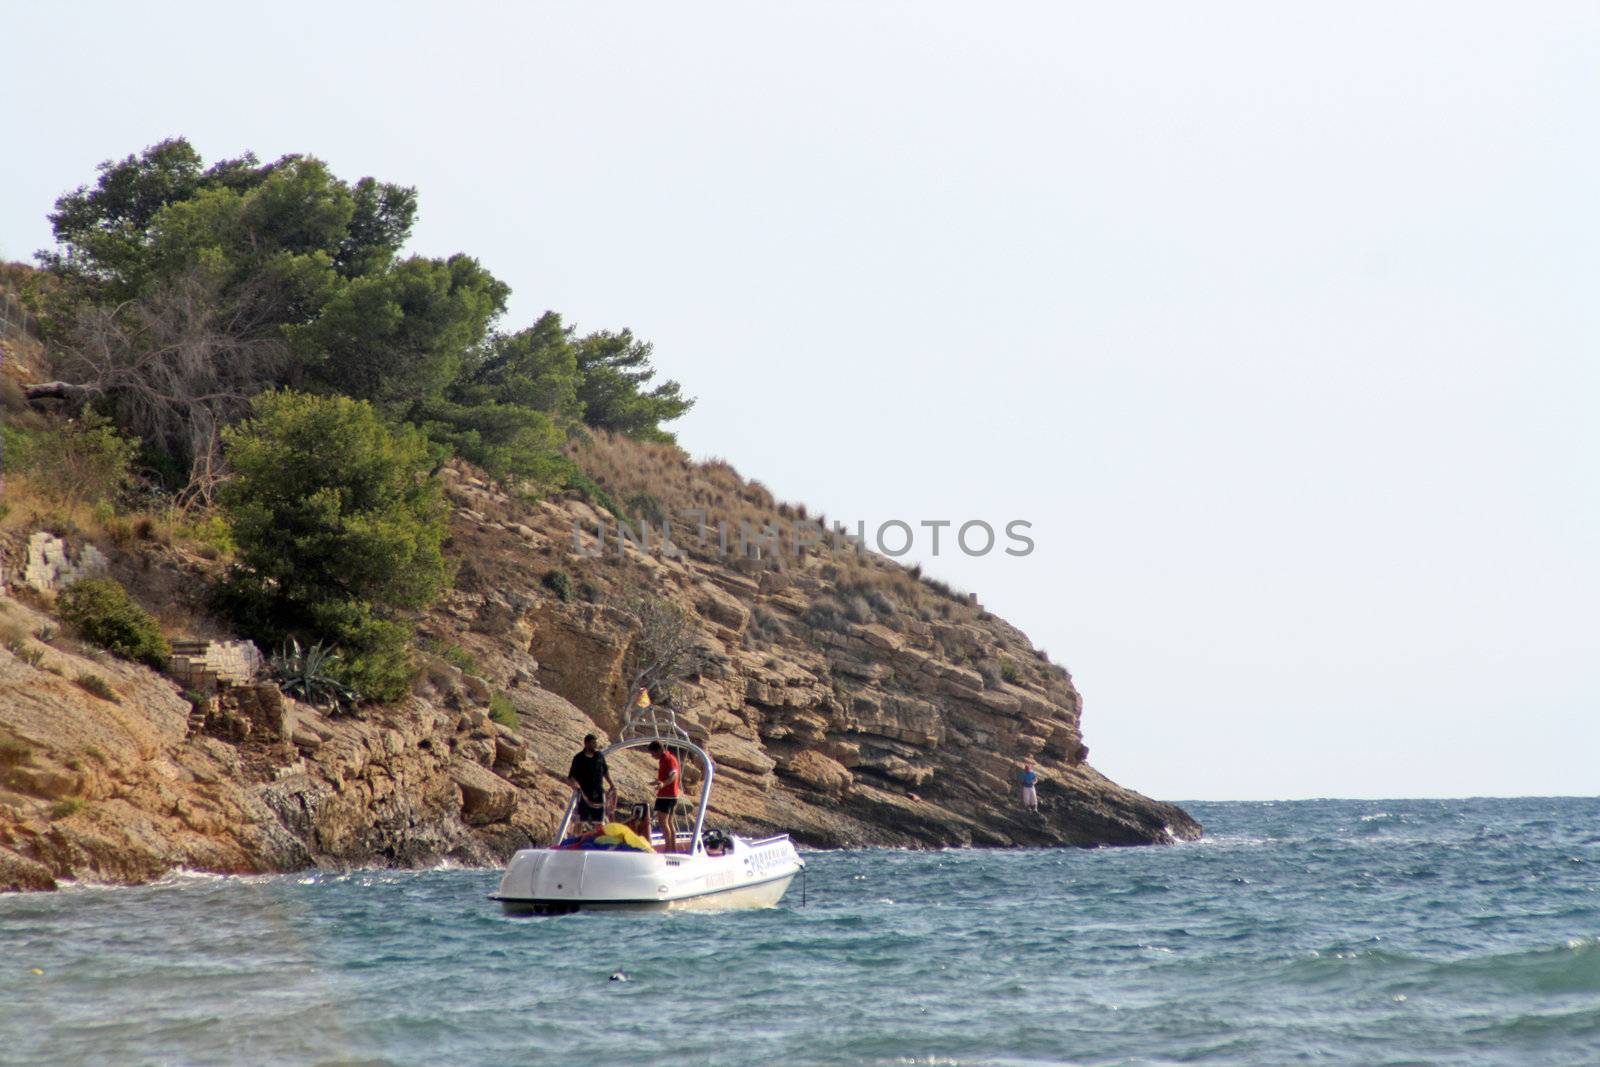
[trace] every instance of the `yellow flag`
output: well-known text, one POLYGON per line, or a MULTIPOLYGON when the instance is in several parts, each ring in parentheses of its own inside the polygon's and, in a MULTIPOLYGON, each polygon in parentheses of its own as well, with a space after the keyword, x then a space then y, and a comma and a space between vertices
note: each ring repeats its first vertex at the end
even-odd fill
POLYGON ((634 705, 640 709, 649 707, 651 704, 647 688, 640 688, 634 705))

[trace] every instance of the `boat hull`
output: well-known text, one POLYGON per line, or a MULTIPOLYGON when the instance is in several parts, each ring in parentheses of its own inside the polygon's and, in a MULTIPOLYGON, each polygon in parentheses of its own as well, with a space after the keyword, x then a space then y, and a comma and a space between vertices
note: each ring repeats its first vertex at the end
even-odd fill
POLYGON ((722 855, 540 849, 521 850, 511 859, 495 897, 507 914, 561 914, 584 910, 618 910, 651 911, 688 910, 715 911, 775 907, 804 865, 786 836, 753 843, 735 837, 733 847, 722 855))
POLYGON ((602 900, 520 899, 497 897, 505 914, 521 916, 570 914, 581 911, 627 911, 644 912, 689 911, 712 912, 776 907, 786 893, 795 875, 791 875, 761 883, 669 900, 607 901, 602 900))

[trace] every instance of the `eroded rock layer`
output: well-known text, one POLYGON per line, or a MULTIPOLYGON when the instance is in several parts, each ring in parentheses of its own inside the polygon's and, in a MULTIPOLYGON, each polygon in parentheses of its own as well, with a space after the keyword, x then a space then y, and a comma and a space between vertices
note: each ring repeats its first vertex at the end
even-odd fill
MULTIPOLYGON (((660 692, 704 740, 719 766, 710 822, 744 832, 786 831, 813 846, 1133 845, 1196 837, 1200 828, 1182 811, 1111 783, 1086 763, 1079 696, 1069 677, 1002 619, 893 563, 831 543, 824 528, 720 464, 692 464, 671 448, 601 438, 583 460, 655 535, 618 540, 612 515, 578 499, 522 504, 460 467, 445 470, 454 510, 451 550, 460 563, 455 590, 418 625, 427 653, 414 695, 395 705, 340 719, 287 699, 272 685, 234 686, 193 705, 174 680, 83 647, 62 633, 45 592, 0 601, 0 889, 45 889, 66 878, 136 883, 179 867, 222 872, 283 871, 309 866, 492 864, 549 835, 567 792, 560 779, 586 731, 614 736, 641 638, 625 605, 642 594, 687 608, 699 668, 660 692), (1041 771, 1041 813, 1020 811, 1015 780, 1024 760, 1041 771), (740 522, 781 538, 739 548, 740 522), (491 703, 503 695, 517 714, 490 719, 491 703), (670 552, 660 544, 667 521, 675 523, 670 552)), ((150 605, 199 627, 198 594, 215 562, 104 544, 111 570, 150 605)), ((628 800, 648 795, 643 762, 617 767, 628 800)), ((26 532, 0 544, 9 573, 26 570, 26 532)))

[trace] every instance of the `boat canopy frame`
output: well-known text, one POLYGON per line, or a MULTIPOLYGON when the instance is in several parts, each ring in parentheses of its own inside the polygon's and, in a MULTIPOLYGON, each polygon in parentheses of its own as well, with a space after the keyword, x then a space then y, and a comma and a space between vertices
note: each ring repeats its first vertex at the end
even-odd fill
MULTIPOLYGON (((715 772, 715 763, 706 749, 692 740, 687 729, 677 721, 676 711, 669 706, 658 706, 651 704, 644 707, 631 707, 616 741, 601 750, 603 756, 634 749, 646 748, 653 742, 687 751, 695 756, 701 764, 704 774, 691 840, 689 856, 703 852, 703 833, 715 772)), ((579 796, 576 790, 569 799, 555 836, 554 844, 558 845, 565 839, 576 812, 579 796)), ((662 842, 675 846, 677 842, 662 842)), ((680 796, 682 791, 680 770, 680 796)))

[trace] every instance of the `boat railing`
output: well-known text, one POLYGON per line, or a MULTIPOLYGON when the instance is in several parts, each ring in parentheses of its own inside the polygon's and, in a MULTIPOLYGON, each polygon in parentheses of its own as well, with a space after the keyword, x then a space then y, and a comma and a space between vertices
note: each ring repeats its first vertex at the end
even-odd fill
MULTIPOLYGON (((677 723, 675 714, 668 708, 667 715, 649 723, 651 728, 661 727, 670 733, 647 732, 642 716, 630 715, 618 740, 604 749, 603 754, 607 756, 623 751, 648 747, 653 742, 688 752, 696 757, 702 766, 703 779, 699 786, 699 796, 692 828, 680 829, 677 835, 681 842, 687 829, 689 845, 686 854, 703 852, 703 834, 715 772, 715 764, 706 750, 690 738, 688 731, 677 723)), ((558 825, 553 844, 560 844, 566 837, 576 814, 578 797, 575 792, 568 800, 563 816, 558 825)), ((657 839, 652 795, 650 816, 653 844, 657 839)), ((682 787, 680 766, 680 802, 691 799, 682 787)))
POLYGON ((649 739, 692 741, 688 728, 678 721, 676 709, 671 705, 646 704, 643 708, 636 703, 630 705, 618 736, 619 741, 638 738, 649 739))

